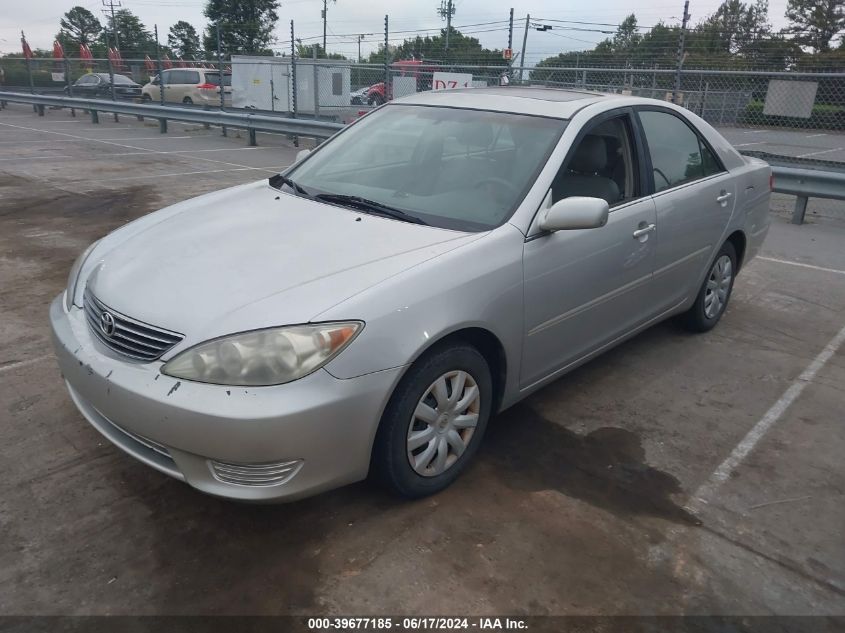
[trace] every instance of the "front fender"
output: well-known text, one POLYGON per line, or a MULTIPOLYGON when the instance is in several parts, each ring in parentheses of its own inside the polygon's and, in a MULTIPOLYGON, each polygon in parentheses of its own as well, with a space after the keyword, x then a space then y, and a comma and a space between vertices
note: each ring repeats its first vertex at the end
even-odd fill
POLYGON ((314 321, 342 320, 352 315, 362 315, 367 325, 351 346, 325 367, 330 373, 339 378, 351 378, 376 371, 410 364, 432 345, 446 336, 464 328, 480 328, 491 332, 502 343, 507 361, 506 394, 517 385, 523 333, 523 286, 522 257, 524 237, 514 226, 506 224, 482 238, 395 276, 318 315, 314 321))

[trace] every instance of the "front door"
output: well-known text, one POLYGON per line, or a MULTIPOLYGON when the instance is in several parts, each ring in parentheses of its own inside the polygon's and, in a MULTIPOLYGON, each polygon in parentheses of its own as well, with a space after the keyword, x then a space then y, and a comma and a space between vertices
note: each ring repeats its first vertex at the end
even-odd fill
POLYGON ((549 204, 568 196, 603 197, 610 205, 609 223, 600 228, 528 235, 524 249, 524 340, 520 387, 527 388, 553 375, 647 321, 654 314, 649 299, 655 249, 656 212, 653 199, 647 195, 631 111, 602 116, 587 126, 574 144, 555 180, 548 199, 549 204))

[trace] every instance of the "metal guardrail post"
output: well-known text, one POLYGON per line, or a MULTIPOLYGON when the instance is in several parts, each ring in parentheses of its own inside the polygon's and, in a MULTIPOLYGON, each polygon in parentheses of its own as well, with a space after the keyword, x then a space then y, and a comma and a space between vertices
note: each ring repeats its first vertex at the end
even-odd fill
POLYGON ((791 221, 792 224, 800 225, 803 224, 808 201, 808 197, 804 196, 797 196, 795 205, 791 221))
POLYGON ((99 124, 98 111, 91 108, 90 112, 92 124, 99 124))
POLYGON ((253 128, 248 128, 249 144, 249 146, 257 146, 256 134, 256 130, 253 128))

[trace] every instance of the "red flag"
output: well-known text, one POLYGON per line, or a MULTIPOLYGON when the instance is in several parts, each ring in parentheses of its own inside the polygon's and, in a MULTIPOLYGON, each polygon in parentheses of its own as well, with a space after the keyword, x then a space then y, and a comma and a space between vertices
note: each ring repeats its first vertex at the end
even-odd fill
POLYGON ((53 46, 53 57, 56 59, 64 59, 64 53, 63 48, 61 44, 58 40, 55 40, 53 46))
POLYGON ((171 69, 173 67, 173 63, 172 62, 167 54, 165 54, 162 59, 163 68, 167 69, 171 69))
POLYGON ((32 59, 33 55, 32 51, 26 40, 24 36, 22 35, 21 39, 23 54, 26 59, 32 59))
POLYGON ((151 73, 155 72, 156 68, 155 69, 155 64, 147 54, 145 57, 145 66, 147 71, 151 73))

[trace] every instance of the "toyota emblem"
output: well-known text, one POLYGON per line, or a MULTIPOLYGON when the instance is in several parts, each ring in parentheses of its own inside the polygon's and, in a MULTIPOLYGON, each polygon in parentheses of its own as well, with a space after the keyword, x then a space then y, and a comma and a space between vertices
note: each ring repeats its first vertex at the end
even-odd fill
POLYGON ((110 337, 114 334, 115 328, 115 320, 112 314, 106 311, 103 311, 100 316, 100 328, 104 335, 110 337))

